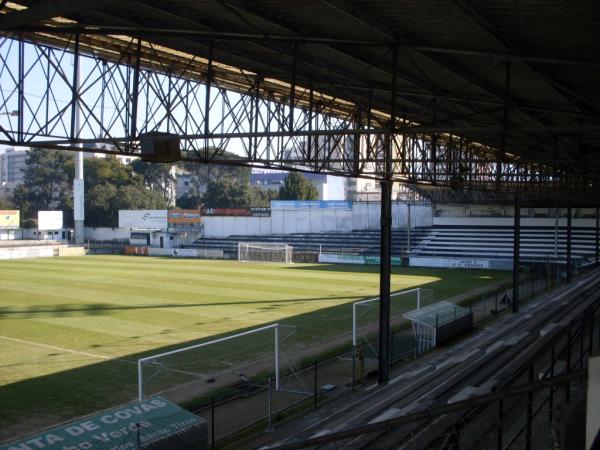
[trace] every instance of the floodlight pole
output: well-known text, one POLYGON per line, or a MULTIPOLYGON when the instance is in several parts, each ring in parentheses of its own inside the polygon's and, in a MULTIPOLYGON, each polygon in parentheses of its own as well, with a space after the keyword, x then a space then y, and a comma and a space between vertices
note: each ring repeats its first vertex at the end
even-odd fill
POLYGON ((513 241, 514 239, 513 262, 513 296, 512 309, 513 313, 518 312, 519 306, 519 282, 520 260, 520 212, 519 197, 515 195, 514 204, 514 234, 513 241))
MULTIPOLYGON (((75 169, 75 175, 73 183, 74 227, 74 240, 77 245, 82 245, 84 242, 84 222, 85 218, 84 193, 84 172, 83 151, 76 152, 75 169)), ((75 40, 72 94, 72 99, 73 105, 71 121, 71 136, 81 139, 81 110, 79 96, 79 92, 81 80, 81 71, 79 49, 79 34, 77 34, 75 40)))

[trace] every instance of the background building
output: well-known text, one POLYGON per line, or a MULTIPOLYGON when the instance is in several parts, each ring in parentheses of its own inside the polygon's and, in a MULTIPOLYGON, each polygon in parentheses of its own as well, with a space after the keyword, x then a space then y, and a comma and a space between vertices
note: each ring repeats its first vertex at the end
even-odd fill
POLYGON ((26 166, 27 152, 25 149, 6 148, 4 152, 0 154, 0 197, 9 197, 13 192, 15 187, 19 184, 23 182, 24 176, 24 170, 26 166))
MULTIPOLYGON (((346 182, 345 178, 325 174, 303 173, 302 175, 316 187, 319 193, 319 200, 346 200, 346 182)), ((258 169, 254 168, 251 173, 250 184, 264 189, 274 189, 278 191, 283 184, 288 174, 287 172, 268 169, 258 169)))

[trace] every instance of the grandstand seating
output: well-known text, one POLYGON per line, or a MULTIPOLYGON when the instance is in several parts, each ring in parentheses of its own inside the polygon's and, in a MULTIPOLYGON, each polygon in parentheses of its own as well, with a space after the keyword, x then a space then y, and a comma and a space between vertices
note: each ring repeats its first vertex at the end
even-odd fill
MULTIPOLYGON (((434 226, 411 229, 411 254, 415 256, 444 257, 492 258, 512 259, 513 245, 513 227, 459 226, 434 226)), ((227 258, 237 258, 237 242, 261 242, 286 243, 293 246, 295 251, 349 253, 375 255, 379 253, 379 230, 357 230, 349 232, 277 234, 273 235, 234 235, 223 238, 201 238, 193 243, 191 247, 222 250, 227 258)), ((554 256, 555 250, 555 229, 551 227, 521 227, 521 256, 525 259, 541 259, 554 256)), ((572 254, 575 257, 589 258, 595 255, 595 230, 591 228, 581 228, 573 227, 572 232, 572 254)), ((405 254, 407 243, 407 230, 394 230, 392 236, 392 255, 405 254)), ((566 229, 559 226, 557 254, 558 258, 564 258, 566 253, 566 229)))
MULTIPOLYGON (((240 236, 234 235, 224 238, 200 238, 194 242, 193 247, 223 250, 224 254, 231 258, 237 257, 237 242, 261 242, 284 243, 294 246, 294 251, 317 252, 321 251, 326 252, 354 253, 358 254, 373 255, 379 253, 379 230, 358 230, 349 232, 276 234, 256 236, 252 235, 240 236)), ((407 244, 407 235, 406 230, 394 230, 392 234, 392 254, 397 255, 405 252, 407 244)), ((429 228, 418 228, 411 231, 411 247, 418 246, 421 239, 429 235, 429 228)))
MULTIPOLYGON (((417 247, 413 248, 413 254, 421 256, 499 258, 512 259, 513 253, 513 227, 459 226, 435 226, 429 230, 428 236, 422 239, 417 247)), ((521 227, 521 236, 520 245, 521 257, 527 259, 537 259, 555 256, 555 227, 521 227)), ((594 256, 595 252, 595 230, 591 228, 578 228, 572 227, 572 256, 587 258, 594 256)), ((558 235, 557 257, 564 258, 566 254, 566 228, 559 226, 558 235)))

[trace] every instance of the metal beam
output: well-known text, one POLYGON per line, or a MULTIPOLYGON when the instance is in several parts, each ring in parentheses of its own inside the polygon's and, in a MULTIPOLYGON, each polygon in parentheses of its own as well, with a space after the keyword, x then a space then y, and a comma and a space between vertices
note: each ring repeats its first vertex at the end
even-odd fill
POLYGON ((26 9, 12 12, 0 16, 0 31, 16 30, 20 27, 33 25, 39 22, 60 16, 64 17, 84 11, 94 10, 100 8, 109 8, 121 2, 116 0, 80 0, 76 1, 68 0, 54 0, 50 2, 41 2, 26 9))
POLYGON ((596 206, 595 213, 595 255, 596 267, 600 266, 600 208, 596 206))
POLYGON ((572 247, 572 208, 570 204, 567 209, 567 231, 566 254, 566 279, 567 283, 570 283, 572 279, 572 257, 571 253, 572 247))
POLYGON ((391 235, 392 217, 391 208, 392 182, 388 180, 380 182, 381 188, 381 217, 380 226, 381 230, 380 241, 380 284, 379 307, 379 331, 378 354, 378 384, 387 384, 389 380, 390 364, 390 324, 390 303, 391 251, 391 235))
MULTIPOLYGON (((74 24, 76 25, 54 24, 50 27, 25 24, 23 25, 10 27, 10 31, 21 32, 39 32, 61 34, 91 34, 99 35, 126 34, 133 37, 175 37, 212 39, 224 41, 252 41, 318 44, 337 44, 382 47, 396 46, 399 50, 420 53, 435 53, 462 56, 468 56, 479 57, 487 59, 492 58, 500 61, 521 62, 534 62, 551 65, 568 66, 596 69, 600 69, 600 62, 591 60, 584 60, 564 58, 553 58, 530 54, 524 54, 512 52, 499 52, 448 47, 401 43, 393 39, 367 40, 348 39, 314 36, 292 35, 294 36, 269 33, 255 33, 206 31, 189 28, 177 29, 140 26, 96 25, 74 24)), ((100 1, 103 5, 108 3, 100 1)))
POLYGON ((514 217, 513 240, 513 288, 512 311, 514 313, 518 312, 520 299, 519 298, 520 264, 520 211, 519 196, 514 196, 514 217))

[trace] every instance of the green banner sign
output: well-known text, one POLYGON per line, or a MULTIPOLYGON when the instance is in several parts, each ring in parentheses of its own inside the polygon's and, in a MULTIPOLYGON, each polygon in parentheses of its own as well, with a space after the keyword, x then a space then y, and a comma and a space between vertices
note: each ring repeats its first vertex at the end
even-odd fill
POLYGON ((172 403, 160 397, 153 397, 144 401, 130 404, 62 425, 12 443, 1 445, 0 450, 68 450, 101 449, 121 450, 142 448, 154 442, 167 438, 172 435, 182 433, 194 427, 205 426, 205 421, 172 403))

